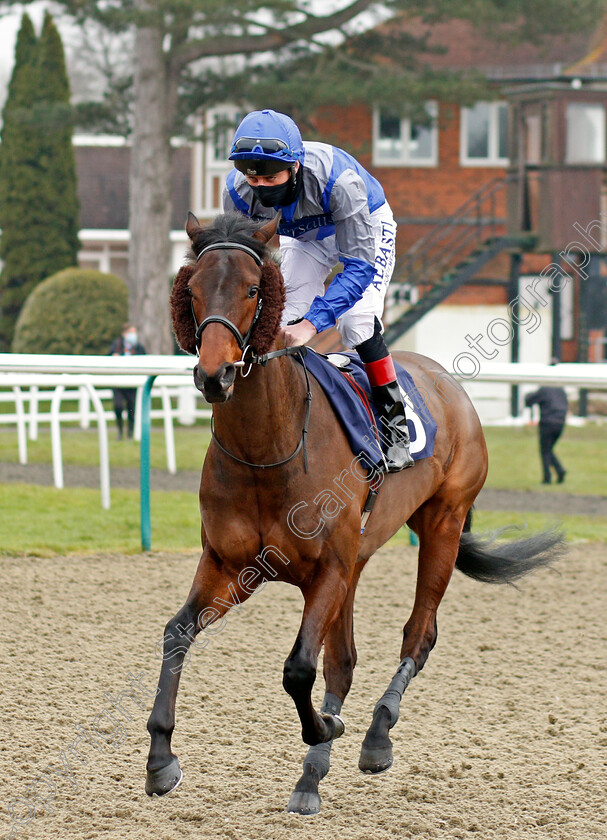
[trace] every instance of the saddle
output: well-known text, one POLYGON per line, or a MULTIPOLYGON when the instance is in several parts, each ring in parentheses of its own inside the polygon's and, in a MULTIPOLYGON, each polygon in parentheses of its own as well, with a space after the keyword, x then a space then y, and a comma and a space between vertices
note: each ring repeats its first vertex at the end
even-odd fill
MULTIPOLYGON (((379 414, 372 401, 371 388, 363 365, 357 353, 347 352, 325 356, 309 348, 304 362, 310 374, 318 381, 331 405, 346 435, 353 453, 361 456, 377 470, 383 470, 383 457, 379 440, 379 414)), ((410 449, 413 459, 419 460, 433 455, 436 432, 436 424, 411 376, 402 366, 394 364, 405 405, 411 441, 410 449)))

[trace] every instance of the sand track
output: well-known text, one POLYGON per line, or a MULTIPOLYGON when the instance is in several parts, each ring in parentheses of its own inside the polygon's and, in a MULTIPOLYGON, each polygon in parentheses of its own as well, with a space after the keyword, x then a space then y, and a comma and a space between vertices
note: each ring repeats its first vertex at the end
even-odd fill
MULTIPOLYGON (((252 597, 203 651, 195 651, 182 677, 173 744, 186 775, 180 788, 164 800, 150 800, 143 794, 147 711, 124 699, 131 721, 122 717, 124 741, 98 751, 83 740, 80 747, 87 764, 72 761, 75 787, 57 775, 55 799, 30 822, 17 825, 16 838, 155 840, 229 838, 233 840, 369 840, 379 838, 514 840, 603 840, 607 835, 607 554, 604 545, 577 545, 556 572, 543 569, 523 583, 520 590, 477 584, 456 572, 439 613, 439 639, 427 665, 407 691, 394 736, 395 766, 378 778, 364 777, 357 769, 358 752, 376 699, 387 685, 398 662, 401 629, 410 608, 414 588, 415 556, 412 548, 384 548, 367 567, 357 596, 356 633, 359 657, 353 688, 344 708, 347 732, 334 748, 331 775, 322 783, 323 811, 317 818, 297 818, 283 812, 305 756, 294 709, 281 687, 282 664, 296 636, 302 601, 296 589, 274 584, 252 597)), ((1 770, 2 780, 1 837, 10 835, 9 801, 17 818, 27 819, 27 787, 48 766, 61 767, 60 753, 74 741, 78 723, 92 732, 94 721, 128 685, 127 673, 144 672, 144 683, 155 687, 159 663, 153 651, 166 623, 187 594, 198 556, 159 555, 60 559, 0 558, 2 599, 1 770)), ((38 785, 40 797, 50 795, 48 786, 38 785)), ((315 693, 320 703, 323 682, 319 678, 315 693)))

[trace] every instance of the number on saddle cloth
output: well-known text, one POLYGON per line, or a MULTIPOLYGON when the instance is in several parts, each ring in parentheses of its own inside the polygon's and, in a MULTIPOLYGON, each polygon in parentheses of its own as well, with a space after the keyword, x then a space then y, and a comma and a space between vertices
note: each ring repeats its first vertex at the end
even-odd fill
MULTIPOLYGON (((363 364, 355 353, 333 353, 326 355, 314 351, 308 354, 307 368, 323 387, 350 441, 353 454, 364 452, 371 462, 381 465, 381 459, 376 448, 369 444, 373 422, 369 422, 369 411, 371 399, 371 389, 368 384, 363 364)), ((395 365, 411 437, 410 452, 416 460, 433 455, 436 430, 436 424, 410 374, 399 365, 395 365)))

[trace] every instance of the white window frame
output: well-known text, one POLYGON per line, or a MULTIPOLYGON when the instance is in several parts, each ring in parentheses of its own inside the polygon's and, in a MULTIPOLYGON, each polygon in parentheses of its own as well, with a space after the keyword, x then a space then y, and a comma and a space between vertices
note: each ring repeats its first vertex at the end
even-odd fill
POLYGON ((471 109, 463 106, 460 111, 460 165, 464 167, 505 167, 509 165, 510 161, 508 157, 499 157, 498 153, 499 139, 499 107, 509 107, 505 101, 477 102, 489 106, 489 153, 487 158, 470 158, 467 154, 467 141, 468 115, 471 109))
POLYGON ((204 135, 204 139, 197 139, 193 145, 192 156, 192 192, 191 203, 195 213, 204 218, 212 218, 222 211, 221 195, 226 178, 233 167, 233 163, 228 160, 229 148, 224 160, 216 158, 215 151, 214 124, 218 114, 226 115, 233 118, 235 124, 245 112, 241 106, 235 106, 229 102, 219 106, 212 107, 198 113, 195 119, 194 127, 196 134, 204 135), (219 202, 215 201, 215 186, 219 182, 219 202))
MULTIPOLYGON (((408 156, 407 144, 403 142, 403 155, 399 158, 387 159, 378 155, 378 149, 380 118, 380 107, 375 107, 373 111, 372 163, 375 168, 394 168, 398 167, 419 168, 438 167, 439 149, 438 122, 438 103, 434 101, 427 101, 426 106, 433 121, 431 128, 431 143, 432 149, 431 156, 427 158, 416 158, 408 156)), ((400 122, 401 137, 409 137, 412 125, 410 118, 402 118, 400 122)))
MULTIPOLYGON (((206 154, 206 163, 210 166, 220 166, 226 163, 230 151, 228 143, 227 153, 225 158, 217 158, 215 154, 215 144, 214 129, 215 123, 218 117, 226 117, 234 122, 234 129, 237 122, 243 117, 245 113, 241 107, 228 104, 205 109, 205 117, 207 136, 205 140, 206 154)), ((229 164, 230 169, 233 164, 229 164)))

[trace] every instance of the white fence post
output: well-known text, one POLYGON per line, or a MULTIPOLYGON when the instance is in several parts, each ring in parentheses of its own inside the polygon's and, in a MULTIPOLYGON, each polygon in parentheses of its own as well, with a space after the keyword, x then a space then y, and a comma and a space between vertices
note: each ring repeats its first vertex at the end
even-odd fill
POLYGON ((78 411, 79 415, 79 424, 82 429, 88 429, 90 426, 89 395, 88 390, 86 386, 81 386, 79 389, 79 407, 78 411))
POLYGON ((110 486, 109 463, 108 447, 107 426, 104 407, 99 396, 90 382, 87 381, 86 388, 90 396, 97 415, 98 425, 100 464, 100 482, 102 506, 105 510, 110 508, 110 486))
POLYGON ((24 401, 21 387, 15 385, 12 390, 15 396, 15 402, 18 440, 19 464, 27 464, 27 442, 26 425, 24 401))
POLYGON ((63 394, 65 389, 63 385, 57 385, 51 401, 51 435, 52 453, 54 486, 60 489, 64 487, 60 425, 60 407, 63 394))
POLYGON ((182 425, 191 425, 195 424, 196 395, 192 388, 179 387, 178 391, 177 402, 177 416, 178 422, 182 425))
POLYGON ((30 405, 29 412, 29 436, 30 440, 34 441, 38 439, 38 425, 39 389, 37 385, 32 385, 29 390, 30 405))
POLYGON ((142 387, 137 387, 135 409, 134 428, 134 441, 141 441, 142 415, 142 394, 143 390, 142 387))

